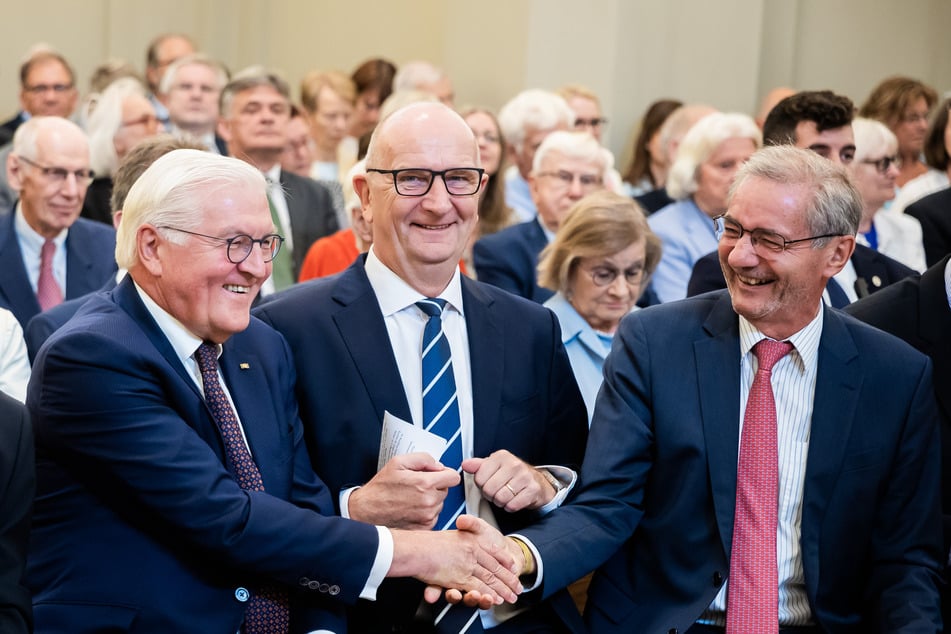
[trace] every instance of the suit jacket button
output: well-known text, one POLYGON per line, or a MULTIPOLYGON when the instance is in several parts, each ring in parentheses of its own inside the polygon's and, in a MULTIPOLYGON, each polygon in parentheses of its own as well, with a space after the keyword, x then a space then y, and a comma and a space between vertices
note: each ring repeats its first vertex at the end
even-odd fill
POLYGON ((712 578, 714 587, 718 587, 722 586, 724 580, 722 575, 719 571, 715 571, 712 578))
POLYGON ((339 586, 337 585, 331 585, 329 589, 329 593, 331 596, 335 596, 339 594, 340 590, 339 586))
POLYGON ((307 577, 301 577, 299 580, 299 585, 306 587, 307 587, 310 581, 307 577))
POLYGON ((318 590, 320 584, 319 582, 315 580, 310 580, 307 585, 310 590, 318 590))
POLYGON ((243 587, 238 587, 235 591, 235 598, 240 602, 247 602, 250 595, 247 589, 243 587))
POLYGON ((319 586, 318 590, 322 593, 327 593, 329 590, 329 584, 324 583, 320 583, 319 586))
POLYGON ((678 629, 676 628, 672 628, 668 630, 668 634, 678 634, 678 629))

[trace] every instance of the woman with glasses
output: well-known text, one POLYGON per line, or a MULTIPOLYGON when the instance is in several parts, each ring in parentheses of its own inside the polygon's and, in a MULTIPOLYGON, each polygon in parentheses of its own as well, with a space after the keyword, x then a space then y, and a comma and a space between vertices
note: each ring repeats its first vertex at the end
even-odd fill
POLYGON ((895 197, 895 182, 900 171, 899 144, 894 134, 883 124, 877 121, 860 117, 853 120, 852 125, 856 149, 854 161, 847 168, 862 198, 864 206, 857 237, 858 241, 920 272, 926 268, 921 225, 917 220, 904 214, 896 214, 881 211, 884 204, 895 197))
POLYGON ((702 118, 689 129, 679 146, 667 180, 667 191, 675 201, 650 216, 647 222, 663 243, 664 253, 652 281, 652 287, 661 303, 685 298, 693 266, 698 259, 717 248, 712 219, 726 211, 727 194, 737 172, 750 156, 761 146, 761 132, 749 116, 736 113, 713 113, 702 118))
POLYGON ((877 120, 885 124, 895 134, 898 144, 898 155, 902 162, 896 181, 897 187, 902 187, 912 179, 926 172, 928 167, 920 160, 928 126, 928 115, 938 99, 937 92, 931 87, 915 79, 899 76, 886 79, 876 86, 859 111, 860 116, 877 120))
POLYGON ((923 151, 925 161, 929 168, 925 173, 913 179, 900 189, 892 203, 888 208, 889 212, 902 213, 911 204, 931 194, 947 188, 951 182, 951 115, 951 98, 947 98, 934 109, 930 120, 923 151))
POLYGON ((113 177, 121 159, 139 142, 158 134, 160 126, 153 107, 147 98, 144 86, 137 79, 126 77, 115 81, 107 87, 96 101, 87 123, 86 131, 89 139, 90 165, 95 176, 87 191, 81 215, 86 218, 103 222, 112 225, 112 211, 110 201, 112 190, 113 177))
POLYGON ((562 336, 575 377, 585 402, 590 423, 595 399, 601 384, 603 363, 620 320, 631 311, 660 259, 661 251, 660 241, 648 227, 643 211, 629 198, 605 190, 586 196, 570 210, 553 240, 541 254, 538 267, 539 284, 557 292, 543 304, 557 314, 562 330, 562 336))

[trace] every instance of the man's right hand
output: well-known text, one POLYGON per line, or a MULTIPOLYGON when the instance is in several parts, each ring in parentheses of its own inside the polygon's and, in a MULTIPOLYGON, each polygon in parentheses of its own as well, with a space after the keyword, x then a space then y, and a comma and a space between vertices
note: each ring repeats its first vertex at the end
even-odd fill
POLYGON ((429 455, 424 453, 413 453, 393 457, 368 483, 350 493, 348 508, 350 518, 377 525, 410 530, 431 530, 438 518, 449 487, 460 484, 460 476, 456 471, 443 466, 429 455))
POLYGON ((394 542, 394 558, 387 576, 392 577, 412 576, 430 585, 425 595, 427 601, 434 602, 440 595, 438 588, 456 589, 467 595, 465 603, 485 608, 504 602, 514 603, 522 589, 518 576, 523 564, 521 555, 509 545, 507 539, 481 519, 463 514, 457 521, 458 530, 432 531, 391 531, 394 542))

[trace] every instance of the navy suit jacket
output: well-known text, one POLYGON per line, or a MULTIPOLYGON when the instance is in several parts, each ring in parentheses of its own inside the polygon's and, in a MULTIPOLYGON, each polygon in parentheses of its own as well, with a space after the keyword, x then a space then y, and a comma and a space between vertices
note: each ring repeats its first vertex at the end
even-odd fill
POLYGON ((93 295, 70 322, 51 337, 37 355, 27 399, 36 434, 38 482, 28 568, 37 632, 236 632, 243 619, 247 596, 265 579, 285 584, 293 594, 292 625, 296 632, 342 623, 342 601, 353 604, 365 583, 379 543, 375 527, 334 517, 332 499, 309 465, 293 393, 294 373, 289 348, 280 336, 256 320, 225 343, 219 364, 267 492, 243 491, 226 468, 223 442, 200 391, 126 278, 112 293, 93 295))
MULTIPOLYGON (((66 323, 93 294, 93 293, 72 299, 66 300, 60 304, 38 314, 31 318, 23 330, 24 337, 30 362, 32 364, 40 347, 52 334, 66 323)), ((97 292, 107 292, 116 287, 115 275, 97 292)))
POLYGON ((928 266, 932 266, 951 252, 951 188, 946 188, 923 198, 911 204, 905 209, 905 213, 919 220, 921 224, 923 233, 923 243, 928 266))
POLYGON ((540 304, 545 303, 555 292, 539 286, 537 282, 537 267, 540 253, 548 245, 548 240, 538 218, 518 224, 482 238, 473 245, 473 262, 477 278, 481 281, 505 290, 540 304))
MULTIPOLYGON (((365 483, 376 473, 382 423, 385 410, 409 422, 411 415, 380 307, 364 270, 364 255, 338 276, 311 280, 288 289, 255 310, 255 314, 281 332, 293 349, 298 375, 297 394, 314 468, 335 494, 344 488, 365 483)), ((470 350, 474 427, 473 454, 482 458, 504 447, 530 464, 580 465, 587 429, 587 415, 564 349, 557 318, 546 309, 463 276, 462 283, 463 303, 470 350)), ((351 629, 360 633, 390 631, 391 624, 409 622, 420 600, 421 585, 395 587, 384 583, 376 605, 359 605, 351 617, 351 629)), ((536 519, 535 512, 509 513, 495 508, 495 517, 503 533, 515 530, 536 519)), ((552 605, 578 632, 581 619, 566 593, 560 593, 552 605)))
MULTIPOLYGON (((728 576, 734 515, 739 438, 740 370, 738 321, 727 292, 716 292, 639 311, 623 319, 605 364, 605 381, 595 407, 578 497, 523 532, 541 551, 546 592, 568 584, 580 571, 603 561, 590 586, 585 618, 591 633, 686 631, 713 600, 728 576)), ((800 542, 807 596, 818 627, 829 632, 938 632, 938 583, 945 556, 941 549, 938 427, 929 360, 906 344, 835 310, 824 308, 802 507, 800 542)))
MULTIPOLYGON (((115 232, 112 227, 101 223, 79 218, 70 228, 66 240, 67 258, 65 299, 75 298, 97 290, 118 270, 115 261, 115 232)), ((0 297, 0 306, 7 308, 13 312, 21 326, 25 327, 30 318, 40 312, 40 307, 26 271, 14 226, 15 213, 0 217, 0 297)))
MULTIPOLYGON (((862 281, 862 290, 856 289, 860 299, 907 277, 917 275, 914 270, 895 260, 864 245, 856 244, 851 260, 857 276, 856 286, 862 281)), ((700 258, 695 264, 688 285, 687 297, 691 297, 713 290, 726 289, 726 284, 718 257, 718 253, 715 251, 700 258)))
POLYGON ((32 612, 30 596, 23 579, 25 567, 31 515, 35 486, 34 448, 32 428, 24 406, 4 393, 0 393, 0 632, 7 634, 25 634, 32 631, 32 612))
POLYGON ((311 244, 318 239, 335 233, 339 228, 332 195, 329 189, 312 179, 300 176, 282 169, 280 175, 280 183, 284 190, 290 219, 293 244, 293 266, 294 280, 298 279, 301 267, 311 244))

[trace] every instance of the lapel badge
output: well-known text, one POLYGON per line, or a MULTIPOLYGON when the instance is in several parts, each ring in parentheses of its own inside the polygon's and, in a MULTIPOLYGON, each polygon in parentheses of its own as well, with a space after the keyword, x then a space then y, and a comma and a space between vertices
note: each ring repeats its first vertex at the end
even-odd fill
POLYGON ((243 362, 239 364, 239 368, 242 370, 245 370, 250 369, 250 364, 245 362, 243 362))
POLYGON ((872 284, 876 287, 880 287, 882 286, 882 282, 881 278, 877 275, 873 275, 872 280, 872 284))

